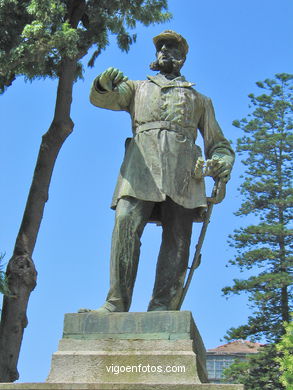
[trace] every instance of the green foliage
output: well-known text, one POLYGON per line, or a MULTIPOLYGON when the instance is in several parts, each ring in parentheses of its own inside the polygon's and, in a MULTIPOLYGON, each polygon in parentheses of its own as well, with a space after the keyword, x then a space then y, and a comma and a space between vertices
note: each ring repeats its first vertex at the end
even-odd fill
POLYGON ((228 368, 224 369, 223 374, 223 379, 220 381, 224 383, 242 384, 245 382, 246 378, 249 373, 249 361, 247 360, 241 360, 236 359, 228 368))
POLYGON ((166 22, 171 16, 167 11, 167 0, 51 0, 33 0, 29 1, 5 0, 0 0, 0 91, 4 91, 12 82, 17 75, 22 75, 31 80, 37 77, 58 77, 62 60, 66 58, 73 59, 78 63, 76 77, 81 76, 82 66, 79 60, 92 48, 96 48, 89 63, 92 67, 96 58, 109 43, 109 34, 117 35, 117 44, 121 50, 128 51, 131 45, 136 39, 136 34, 132 34, 128 31, 136 27, 137 22, 147 25, 166 22))
POLYGON ((262 347, 260 352, 254 355, 248 357, 248 361, 237 362, 237 361, 224 371, 224 381, 231 383, 239 383, 244 384, 246 390, 283 390, 284 388, 280 379, 280 365, 277 360, 280 355, 274 344, 262 347))
POLYGON ((29 3, 29 0, 25 1, 11 0, 0 0, 0 92, 2 91, 12 83, 15 78, 15 74, 9 67, 9 56, 11 48, 17 47, 21 40, 21 34, 24 27, 27 23, 30 23, 31 19, 29 15, 26 11, 26 8, 29 3))
POLYGON ((248 357, 246 361, 236 361, 228 368, 224 372, 224 382, 237 383, 245 384, 245 390, 292 390, 293 386, 293 322, 285 323, 284 327, 286 332, 281 339, 279 343, 275 344, 267 345, 261 348, 260 353, 248 357))
POLYGON ((280 342, 276 345, 277 350, 281 355, 276 358, 277 363, 280 365, 281 377, 280 379, 285 389, 292 390, 293 386, 293 322, 289 322, 291 323, 286 323, 285 328, 286 333, 283 336, 280 342))
POLYGON ((0 294, 4 294, 9 295, 9 292, 8 285, 5 273, 3 270, 3 267, 1 263, 4 257, 4 254, 0 254, 0 294))
POLYGON ((258 340, 263 337, 268 341, 277 341, 284 332, 283 321, 288 321, 292 296, 289 295, 292 284, 292 243, 292 231, 289 227, 289 223, 292 218, 292 201, 293 197, 292 182, 292 154, 293 146, 292 85, 293 75, 283 73, 275 75, 275 79, 256 83, 265 92, 258 96, 253 94, 249 95, 252 111, 246 118, 232 122, 234 126, 244 131, 244 135, 237 141, 237 150, 243 157, 242 161, 246 168, 243 182, 239 188, 244 200, 236 215, 242 216, 253 215, 258 218, 258 223, 236 229, 230 239, 230 245, 236 249, 236 257, 229 263, 236 266, 241 270, 251 270, 254 275, 246 279, 234 279, 234 285, 223 289, 224 295, 247 293, 250 305, 254 312, 248 319, 247 324, 229 330, 226 339, 248 338, 258 340))

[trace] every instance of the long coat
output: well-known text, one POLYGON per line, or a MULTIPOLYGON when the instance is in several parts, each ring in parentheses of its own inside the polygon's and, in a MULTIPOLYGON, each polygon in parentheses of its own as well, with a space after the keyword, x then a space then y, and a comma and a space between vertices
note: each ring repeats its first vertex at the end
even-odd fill
POLYGON ((145 81, 129 81, 121 83, 113 92, 100 91, 97 86, 98 77, 94 82, 90 94, 90 100, 93 105, 112 110, 123 110, 129 112, 131 116, 133 137, 128 145, 120 171, 112 203, 112 209, 116 207, 118 200, 122 197, 129 196, 148 201, 161 202, 168 196, 176 203, 188 209, 201 210, 207 206, 204 180, 195 178, 194 171, 197 159, 201 154, 200 148, 195 144, 197 137, 198 128, 204 140, 204 150, 207 160, 215 155, 221 156, 229 155, 233 164, 234 153, 216 121, 212 101, 192 88, 193 84, 181 76, 169 81, 162 73, 155 76, 149 76, 145 81))

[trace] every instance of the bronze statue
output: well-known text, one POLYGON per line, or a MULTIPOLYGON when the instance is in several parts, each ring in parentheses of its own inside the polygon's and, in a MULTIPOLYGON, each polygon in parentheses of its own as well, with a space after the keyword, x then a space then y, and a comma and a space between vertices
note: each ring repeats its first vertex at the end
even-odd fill
POLYGON ((133 137, 127 141, 125 156, 121 168, 113 198, 112 208, 116 210, 116 219, 112 238, 110 284, 110 288, 105 304, 97 311, 112 312, 129 311, 140 253, 140 238, 148 221, 160 221, 163 230, 161 246, 157 264, 156 277, 153 294, 147 310, 177 310, 181 295, 188 264, 189 250, 193 221, 202 221, 207 205, 203 175, 199 174, 202 163, 200 148, 195 144, 198 128, 204 140, 204 149, 209 174, 216 180, 228 181, 234 160, 234 153, 216 121, 211 100, 195 90, 192 83, 188 82, 180 73, 188 51, 188 44, 180 34, 167 29, 153 39, 156 49, 156 60, 149 67, 158 72, 155 76, 149 76, 143 81, 130 81, 119 69, 109 68, 94 80, 90 95, 91 104, 102 108, 127 111, 131 114, 133 137))

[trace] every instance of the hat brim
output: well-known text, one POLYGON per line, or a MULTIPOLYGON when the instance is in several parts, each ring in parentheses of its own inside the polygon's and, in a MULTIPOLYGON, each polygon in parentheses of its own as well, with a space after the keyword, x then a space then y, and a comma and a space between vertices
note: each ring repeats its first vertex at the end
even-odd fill
POLYGON ((162 33, 154 37, 153 40, 153 41, 156 46, 158 42, 164 39, 172 39, 178 42, 179 43, 180 43, 177 37, 173 34, 168 32, 163 32, 165 33, 162 33))
POLYGON ((167 31, 165 32, 163 32, 153 38, 154 45, 155 45, 157 49, 157 45, 160 41, 168 39, 171 39, 177 42, 184 54, 186 57, 186 55, 188 51, 188 45, 181 41, 183 40, 178 37, 178 36, 171 32, 167 31))

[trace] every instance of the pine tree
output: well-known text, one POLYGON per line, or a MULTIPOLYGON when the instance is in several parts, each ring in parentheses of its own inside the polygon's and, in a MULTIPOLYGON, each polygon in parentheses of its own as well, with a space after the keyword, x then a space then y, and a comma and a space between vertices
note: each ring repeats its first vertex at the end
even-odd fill
POLYGON ((0 91, 4 92, 17 76, 23 75, 30 80, 43 77, 57 78, 58 82, 55 110, 52 122, 48 130, 43 136, 31 186, 19 232, 16 241, 13 255, 8 264, 7 274, 11 295, 4 298, 0 329, 0 382, 10 382, 18 379, 17 365, 24 329, 27 324, 26 310, 30 294, 35 287, 37 274, 32 256, 47 199, 51 177, 57 156, 62 145, 73 129, 74 124, 71 118, 71 108, 73 84, 82 74, 83 66, 81 61, 90 49, 95 48, 88 66, 93 66, 96 59, 109 43, 108 38, 109 33, 117 36, 117 43, 121 50, 128 51, 131 45, 136 39, 136 34, 131 34, 128 30, 135 28, 137 21, 145 25, 163 22, 171 18, 167 10, 167 0, 1 0, 0 5, 0 91))
POLYGON ((290 265, 292 265, 292 253, 289 248, 292 244, 292 232, 289 228, 289 223, 292 216, 292 172, 291 168, 293 139, 292 134, 292 86, 293 74, 276 74, 274 79, 256 83, 265 93, 258 96, 251 94, 249 96, 253 110, 249 116, 239 121, 234 121, 233 124, 244 131, 244 136, 238 140, 237 150, 244 158, 242 162, 246 168, 243 182, 239 188, 245 199, 236 215, 242 216, 253 215, 257 223, 235 230, 231 238, 231 246, 237 249, 237 255, 229 262, 243 270, 250 270, 255 274, 244 280, 236 279, 233 286, 223 288, 224 295, 247 293, 253 313, 248 319, 247 324, 228 330, 226 339, 248 338, 258 340, 263 339, 272 343, 262 347, 260 353, 243 362, 235 362, 225 372, 225 381, 244 384, 247 390, 284 390, 281 375, 281 367, 283 359, 283 353, 276 344, 285 332, 283 321, 288 321, 292 298, 290 291, 292 280, 290 265))
POLYGON ((226 335, 227 340, 243 338, 248 338, 258 340, 262 338, 268 342, 277 342, 284 332, 283 321, 289 321, 289 314, 292 298, 290 291, 292 284, 292 250, 292 232, 289 228, 289 223, 292 218, 292 150, 293 145, 292 126, 292 85, 293 75, 283 73, 275 75, 275 79, 267 79, 263 82, 255 83, 263 92, 260 96, 249 95, 252 111, 248 118, 233 122, 234 126, 244 131, 244 136, 238 140, 237 150, 244 157, 243 162, 245 169, 244 180, 240 187, 244 200, 236 215, 243 216, 253 215, 257 223, 235 230, 231 238, 231 244, 237 251, 237 255, 229 262, 243 270, 251 270, 253 275, 246 279, 234 279, 234 285, 223 289, 224 295, 247 293, 249 298, 249 303, 253 311, 246 324, 229 330, 226 335))

